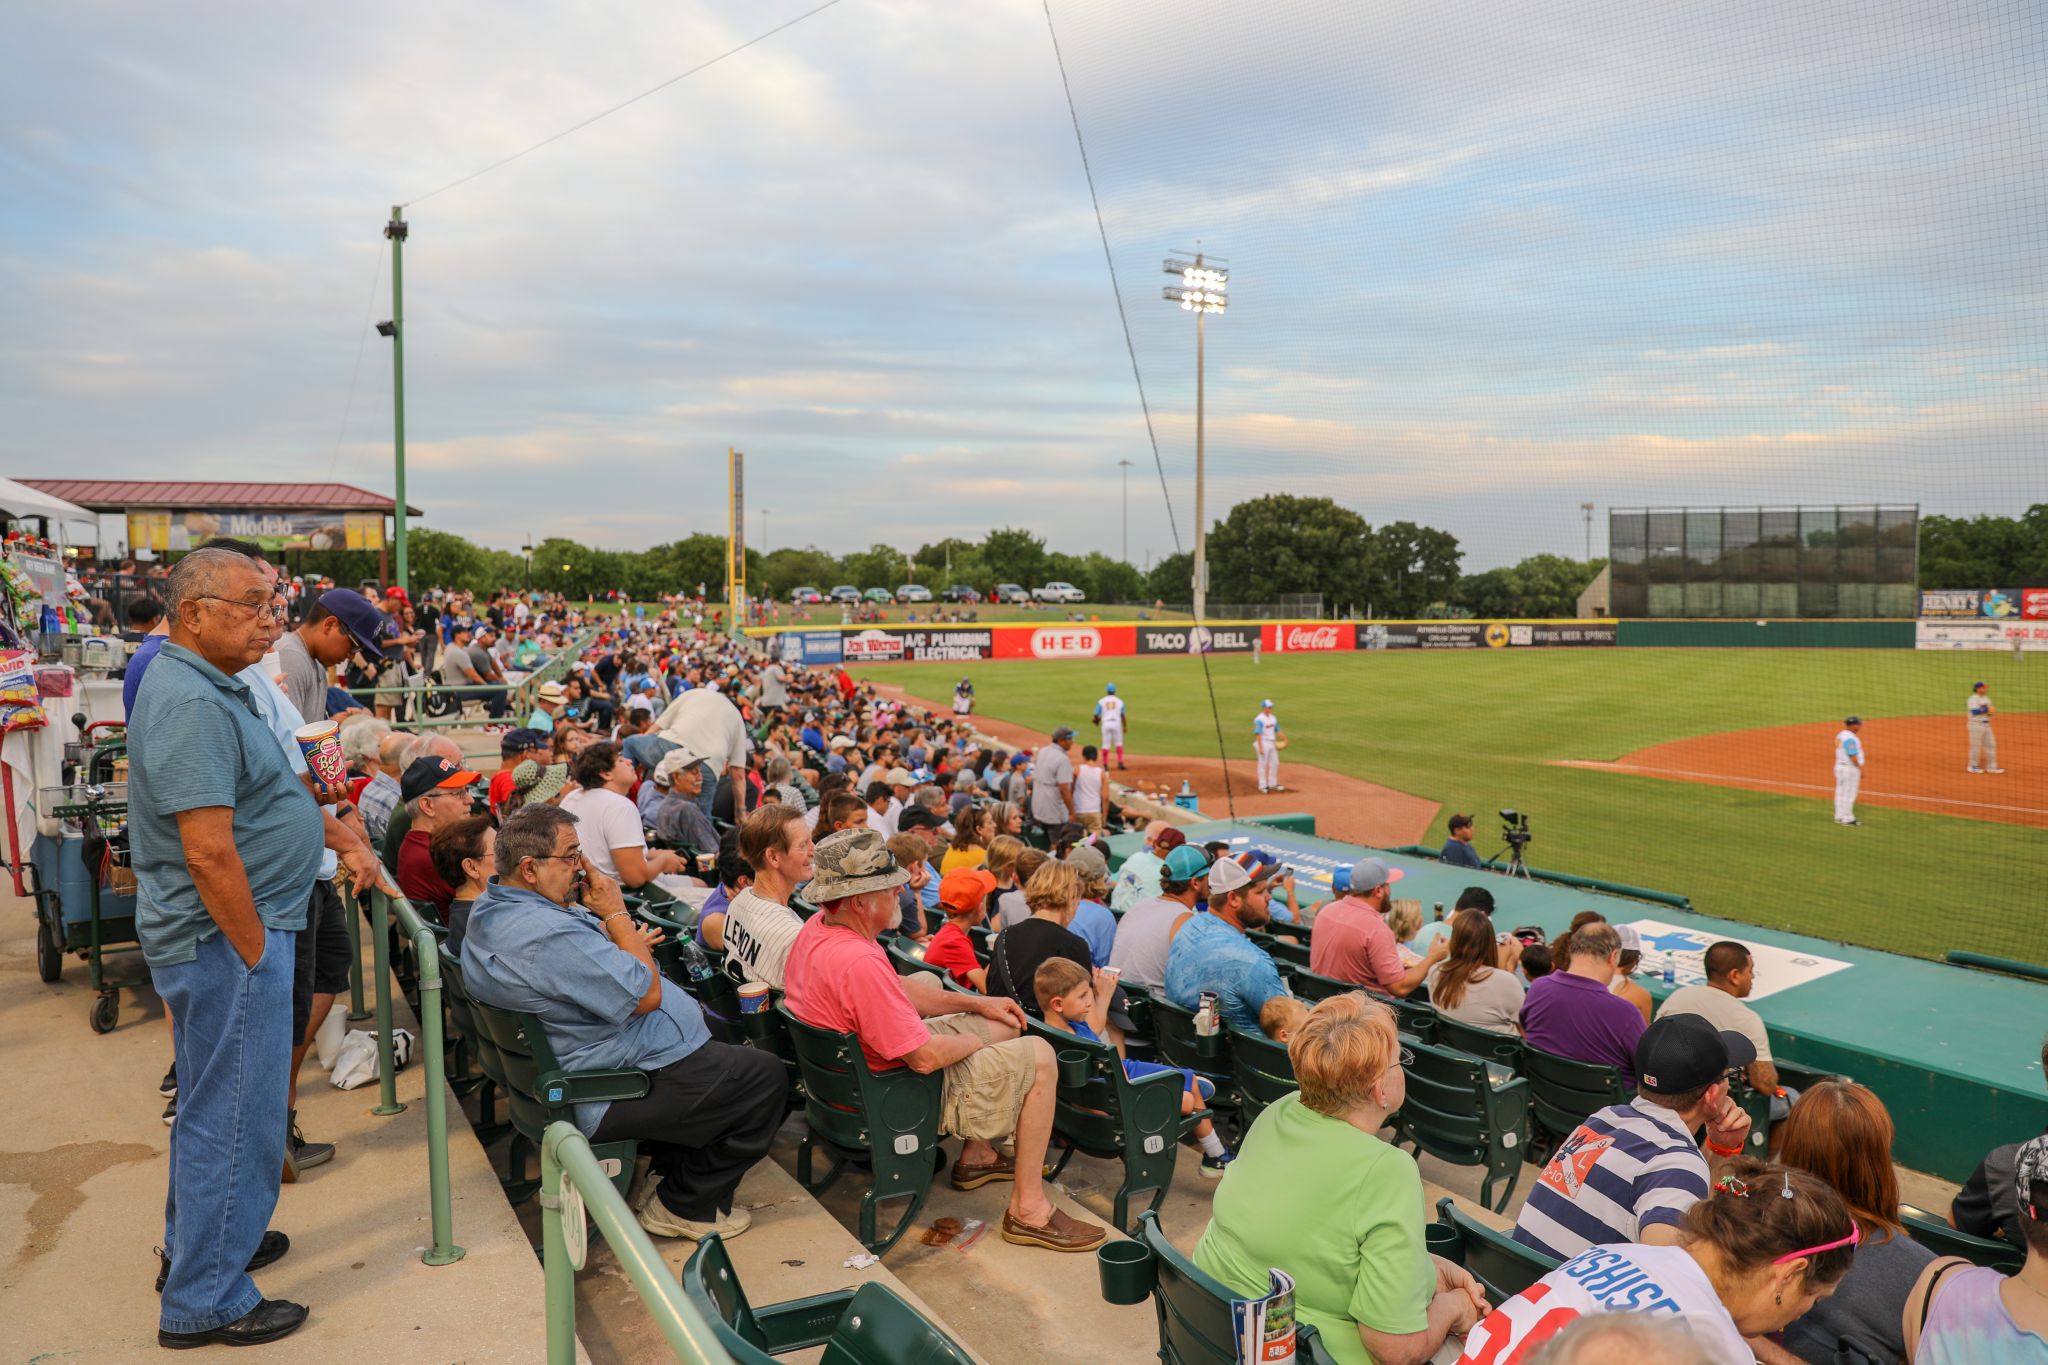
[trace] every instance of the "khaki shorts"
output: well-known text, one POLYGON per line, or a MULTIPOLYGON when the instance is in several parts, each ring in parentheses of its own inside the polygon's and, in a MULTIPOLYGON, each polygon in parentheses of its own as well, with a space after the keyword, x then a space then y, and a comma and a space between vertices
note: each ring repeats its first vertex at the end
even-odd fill
MULTIPOLYGON (((992 1043, 944 1069, 939 1130, 962 1139, 992 1141, 1011 1136, 1036 1073, 1036 1053, 1030 1038, 1022 1037, 1005 1042, 992 1043)), ((987 1043, 992 1036, 988 1022, 978 1016, 962 1014, 925 1019, 931 1034, 975 1036, 987 1043)))
POLYGON ((1099 811, 1077 812, 1075 818, 1085 831, 1098 832, 1103 828, 1103 814, 1099 811))

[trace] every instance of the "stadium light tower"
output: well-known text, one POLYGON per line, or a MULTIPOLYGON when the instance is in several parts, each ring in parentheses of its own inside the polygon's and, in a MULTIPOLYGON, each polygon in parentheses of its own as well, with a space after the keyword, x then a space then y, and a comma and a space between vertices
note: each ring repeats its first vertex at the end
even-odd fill
POLYGON ((1162 297, 1194 315, 1197 325, 1195 532, 1193 576, 1193 618, 1198 623, 1205 618, 1207 590, 1204 422, 1205 415, 1204 362, 1206 315, 1224 313, 1227 308, 1228 269, 1195 251, 1191 260, 1181 256, 1169 257, 1164 263, 1165 274, 1178 277, 1180 284, 1164 287, 1162 297))
POLYGON ((1592 537, 1592 524, 1596 503, 1583 501, 1580 505, 1584 516, 1585 538, 1585 559, 1589 564, 1592 557, 1591 551, 1592 537))

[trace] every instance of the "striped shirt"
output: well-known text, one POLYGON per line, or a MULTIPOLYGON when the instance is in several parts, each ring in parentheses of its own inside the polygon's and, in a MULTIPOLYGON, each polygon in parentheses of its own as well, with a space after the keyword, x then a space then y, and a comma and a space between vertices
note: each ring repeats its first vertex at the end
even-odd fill
POLYGON ((1598 1245, 1641 1241, 1643 1229, 1653 1224, 1680 1224, 1688 1208, 1709 1195, 1708 1165, 1676 1112, 1656 1104, 1631 1102, 1602 1109, 1583 1122, 1558 1149, 1533 1188, 1514 1229, 1515 1240, 1564 1260, 1598 1245))

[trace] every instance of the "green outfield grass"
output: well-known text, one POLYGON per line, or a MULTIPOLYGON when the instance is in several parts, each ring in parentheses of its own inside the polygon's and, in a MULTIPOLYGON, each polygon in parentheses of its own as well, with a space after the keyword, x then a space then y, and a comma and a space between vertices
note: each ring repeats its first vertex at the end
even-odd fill
MULTIPOLYGON (((1282 763, 1306 761, 1478 813, 1481 854, 1498 849, 1499 807, 1532 814, 1532 865, 1685 894, 1705 913, 1932 957, 1957 947, 2040 962, 2048 958, 2048 834, 2038 829, 1861 805, 1862 829, 1834 826, 1827 801, 1549 766, 1556 759, 1613 760, 1654 742, 1734 730, 1863 716, 1958 715, 1972 680, 1987 677, 2004 712, 2040 710, 2048 673, 2002 656, 1847 650, 1558 650, 1276 657, 1212 656, 1208 662, 1231 756, 1250 768, 1250 723, 1262 697, 1271 696, 1292 742, 1282 763)), ((1130 707, 1132 747, 1152 753, 1215 754, 1215 732, 1198 660, 1178 658, 986 663, 972 667, 980 713, 1044 729, 1064 722, 1085 730, 1095 697, 1113 680, 1130 707)), ((948 696, 960 665, 889 665, 863 671, 930 697, 948 696)), ((2012 755, 2009 795, 2040 789, 2038 758, 2012 755)), ((1828 753, 1811 754, 1812 783, 1831 782, 1828 753)))

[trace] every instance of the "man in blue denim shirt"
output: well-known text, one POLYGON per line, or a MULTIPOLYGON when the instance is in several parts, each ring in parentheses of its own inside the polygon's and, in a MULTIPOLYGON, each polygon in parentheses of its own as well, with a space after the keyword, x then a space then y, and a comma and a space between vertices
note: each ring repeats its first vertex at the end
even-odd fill
POLYGON ((1217 994, 1223 1021, 1227 1027, 1255 1035, 1260 1032, 1259 1013, 1266 1001, 1289 993, 1272 958, 1245 936, 1248 929, 1264 929, 1268 923, 1267 892, 1236 859, 1221 858, 1208 870, 1209 909, 1194 915, 1171 941, 1164 986, 1169 999, 1186 1009, 1196 1009, 1203 991, 1217 994))
POLYGON ((592 868, 581 847, 573 815, 554 806, 525 806, 508 818, 496 837, 495 878, 472 907, 460 956, 466 991, 487 1006, 537 1016, 557 1059, 567 1071, 633 1067, 652 1072, 650 1093, 640 1099, 577 1105, 576 1125, 596 1142, 637 1139, 653 1162, 648 1174, 629 1199, 643 1228, 657 1236, 698 1239, 714 1230, 727 1239, 747 1230, 751 1217, 733 1204, 734 1192, 745 1172, 768 1151, 785 1112, 788 1084, 783 1063, 764 1051, 714 1042, 694 999, 663 980, 650 952, 661 936, 630 918, 615 882, 592 868))
POLYGON ((270 582, 261 565, 232 550, 201 549, 182 558, 166 583, 170 633, 139 691, 129 722, 130 830, 138 887, 137 932, 158 991, 173 1018, 180 1108, 172 1133, 159 1341, 167 1347, 262 1343, 294 1332, 308 1314, 303 1305, 264 1299, 248 1272, 281 1256, 289 1243, 266 1228, 284 1161, 295 937, 303 929, 323 841, 323 817, 236 672, 261 659, 278 637, 270 582))

